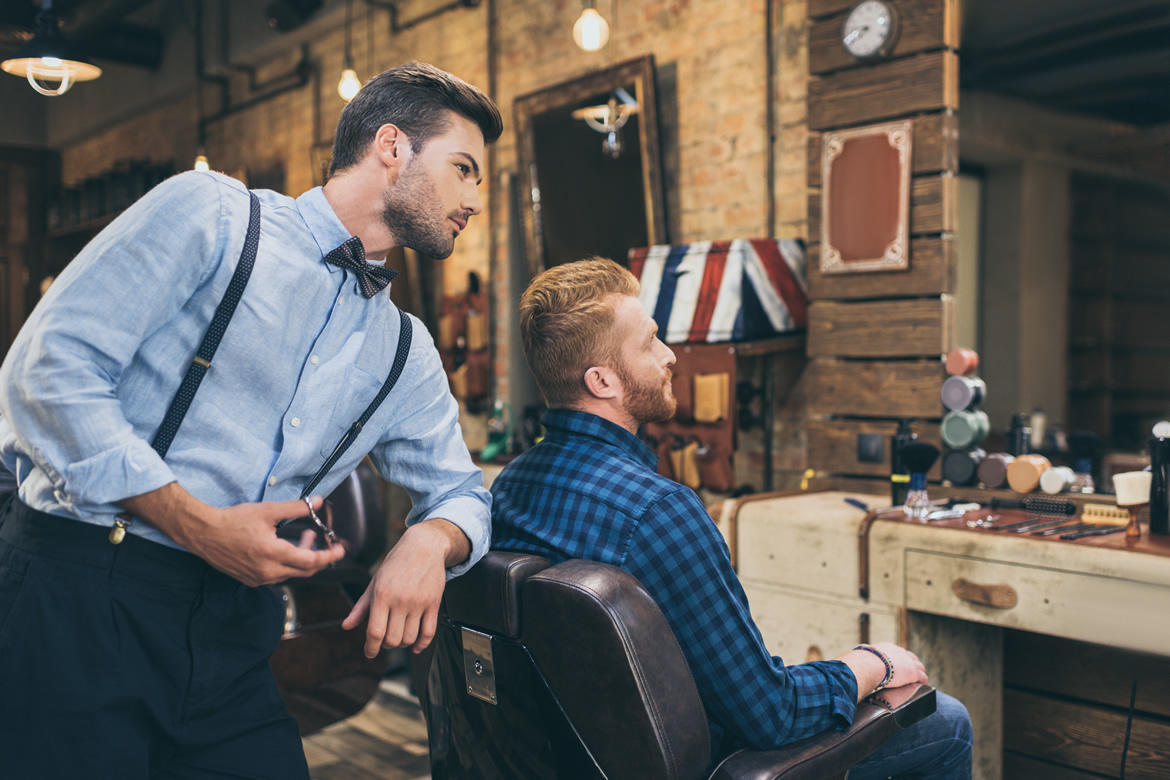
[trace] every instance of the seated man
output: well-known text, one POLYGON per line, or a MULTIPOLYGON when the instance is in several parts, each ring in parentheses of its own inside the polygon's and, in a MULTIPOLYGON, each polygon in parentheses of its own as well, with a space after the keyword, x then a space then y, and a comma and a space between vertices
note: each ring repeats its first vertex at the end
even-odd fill
MULTIPOLYGON (((674 354, 656 335, 657 327, 637 300, 638 282, 627 270, 610 260, 595 258, 549 268, 535 278, 521 299, 521 329, 525 355, 548 405, 545 439, 508 465, 493 483, 493 548, 538 554, 556 563, 566 559, 590 559, 622 567, 637 578, 662 609, 686 656, 709 717, 714 761, 740 748, 770 749, 851 723, 857 702, 880 688, 928 681, 921 662, 911 652, 889 643, 857 648, 836 659, 789 666, 767 652, 719 531, 695 492, 656 473, 656 455, 635 435, 640 424, 669 419, 676 409, 670 383, 674 354)), ((971 773, 971 727, 963 704, 939 692, 937 712, 898 734, 850 774, 850 778, 883 778, 893 775, 968 779, 971 773)))

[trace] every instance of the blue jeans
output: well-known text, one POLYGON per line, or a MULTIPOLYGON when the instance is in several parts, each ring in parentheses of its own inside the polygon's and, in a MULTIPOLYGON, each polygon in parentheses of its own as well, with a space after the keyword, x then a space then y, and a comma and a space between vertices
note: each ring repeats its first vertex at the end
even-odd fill
POLYGON ((937 709, 933 714, 898 732, 880 748, 854 767, 848 775, 849 780, 883 780, 890 777, 929 778, 940 780, 969 780, 972 775, 972 729, 968 713, 961 701, 937 690, 937 709))

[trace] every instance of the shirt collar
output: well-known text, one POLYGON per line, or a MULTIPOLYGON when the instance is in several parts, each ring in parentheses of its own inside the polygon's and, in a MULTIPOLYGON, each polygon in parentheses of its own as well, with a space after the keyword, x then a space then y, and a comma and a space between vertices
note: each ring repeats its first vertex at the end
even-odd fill
POLYGON ((565 409, 550 409, 544 415, 542 421, 547 431, 547 438, 551 440, 566 440, 579 437, 592 438, 618 448, 650 469, 656 469, 658 457, 642 440, 624 428, 599 416, 587 412, 565 409))
MULTIPOLYGON (((298 211, 309 228, 323 257, 352 236, 334 211, 323 193, 323 188, 318 186, 307 191, 295 200, 298 211)), ((385 266, 386 258, 372 260, 366 257, 366 262, 379 266, 385 266)), ((326 264, 331 273, 344 270, 331 264, 326 264)))

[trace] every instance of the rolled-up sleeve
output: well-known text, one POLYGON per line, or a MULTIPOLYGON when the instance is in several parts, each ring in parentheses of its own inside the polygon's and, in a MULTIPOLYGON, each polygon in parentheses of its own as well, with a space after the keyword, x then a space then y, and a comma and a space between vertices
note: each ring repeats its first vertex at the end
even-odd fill
POLYGON ((48 477, 58 501, 65 506, 96 506, 154 490, 176 479, 169 468, 128 420, 119 393, 119 378, 144 341, 180 310, 210 272, 219 251, 222 215, 215 181, 201 174, 184 174, 165 181, 132 206, 91 241, 56 280, 21 331, 0 368, 0 413, 6 420, 17 449, 48 477))
POLYGON ((384 478, 402 487, 408 492, 413 504, 406 521, 408 525, 434 518, 446 519, 461 529, 470 541, 471 553, 466 561, 448 569, 449 579, 467 571, 488 551, 491 535, 491 495, 483 486, 482 472, 471 460, 458 420, 458 405, 449 390, 448 382, 432 340, 420 322, 412 317, 414 337, 408 363, 414 373, 408 387, 396 388, 386 402, 396 404, 395 422, 370 455, 384 478))

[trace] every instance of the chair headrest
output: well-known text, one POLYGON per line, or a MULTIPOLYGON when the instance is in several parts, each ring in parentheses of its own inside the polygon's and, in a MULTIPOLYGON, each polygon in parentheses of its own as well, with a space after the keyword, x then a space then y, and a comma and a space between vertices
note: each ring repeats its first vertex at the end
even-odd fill
POLYGON ((471 570, 447 583, 444 600, 448 617, 458 623, 479 628, 491 633, 516 638, 520 635, 521 587, 528 578, 551 565, 547 560, 535 555, 497 551, 490 551, 471 570))

